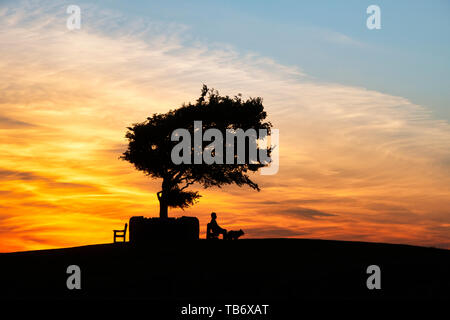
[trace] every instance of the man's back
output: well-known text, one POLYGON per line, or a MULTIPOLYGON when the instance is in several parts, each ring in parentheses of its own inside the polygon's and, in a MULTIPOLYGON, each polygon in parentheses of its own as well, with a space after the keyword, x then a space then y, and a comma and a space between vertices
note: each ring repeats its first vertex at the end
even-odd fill
POLYGON ((216 232, 221 229, 218 225, 216 219, 214 218, 212 218, 210 222, 210 226, 214 233, 215 232, 216 232))

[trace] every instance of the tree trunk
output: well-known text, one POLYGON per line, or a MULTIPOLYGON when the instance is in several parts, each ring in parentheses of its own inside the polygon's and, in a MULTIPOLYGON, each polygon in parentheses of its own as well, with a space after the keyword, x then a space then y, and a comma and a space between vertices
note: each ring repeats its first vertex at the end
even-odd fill
POLYGON ((168 219, 168 204, 166 198, 167 197, 164 191, 159 191, 157 194, 158 199, 160 204, 160 218, 166 219, 167 217, 168 219))
POLYGON ((159 198, 160 206, 160 218, 168 218, 168 207, 167 203, 164 198, 164 196, 163 194, 161 198, 159 198))

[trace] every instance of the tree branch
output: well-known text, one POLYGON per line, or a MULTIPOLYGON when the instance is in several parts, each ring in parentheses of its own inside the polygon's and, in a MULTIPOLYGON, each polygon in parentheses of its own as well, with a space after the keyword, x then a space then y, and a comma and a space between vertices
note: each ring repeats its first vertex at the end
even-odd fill
POLYGON ((184 187, 180 188, 180 191, 182 191, 188 187, 188 186, 192 185, 195 181, 195 180, 191 181, 188 181, 184 187))

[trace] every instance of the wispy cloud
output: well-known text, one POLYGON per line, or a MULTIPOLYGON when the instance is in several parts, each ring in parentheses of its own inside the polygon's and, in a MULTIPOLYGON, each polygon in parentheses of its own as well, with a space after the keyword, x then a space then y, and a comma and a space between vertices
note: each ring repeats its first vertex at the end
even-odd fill
POLYGON ((308 32, 312 34, 317 38, 323 41, 345 46, 352 48, 368 48, 369 46, 368 44, 355 39, 346 34, 328 29, 315 27, 305 27, 303 32, 308 32))
POLYGON ((9 118, 7 117, 0 116, 0 128, 2 129, 17 128, 34 126, 33 124, 18 120, 9 118))
POLYGON ((324 217, 332 217, 337 215, 309 208, 299 207, 295 207, 293 208, 285 209, 279 212, 282 214, 291 215, 295 217, 298 217, 310 219, 316 219, 324 217))

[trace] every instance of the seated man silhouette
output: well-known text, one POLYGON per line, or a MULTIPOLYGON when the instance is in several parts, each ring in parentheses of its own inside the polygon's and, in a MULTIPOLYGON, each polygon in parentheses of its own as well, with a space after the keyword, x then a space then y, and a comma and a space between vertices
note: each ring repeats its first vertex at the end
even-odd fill
POLYGON ((225 239, 227 232, 227 230, 222 228, 218 225, 216 220, 217 216, 215 212, 212 212, 211 215, 211 219, 210 223, 207 224, 207 239, 218 239, 219 235, 222 234, 224 239, 225 239))

